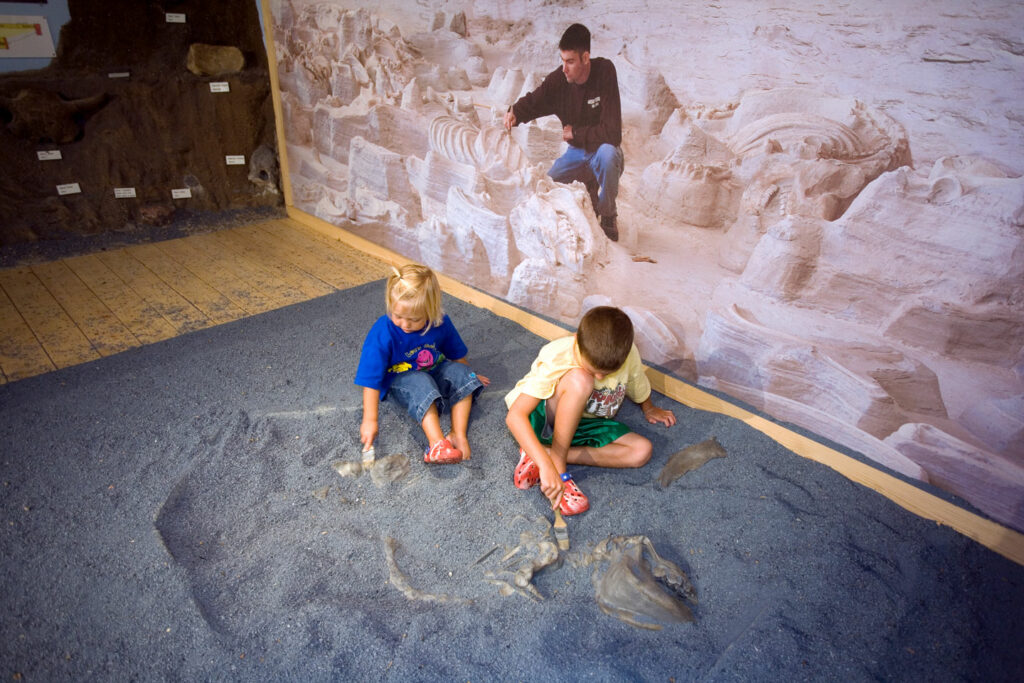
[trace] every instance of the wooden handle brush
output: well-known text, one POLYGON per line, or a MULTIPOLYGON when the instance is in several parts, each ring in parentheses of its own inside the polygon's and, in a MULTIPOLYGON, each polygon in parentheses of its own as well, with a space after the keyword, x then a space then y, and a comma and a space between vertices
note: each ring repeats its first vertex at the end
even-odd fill
POLYGON ((556 507, 554 510, 554 521, 552 526, 554 535, 560 550, 564 551, 568 551, 570 547, 570 543, 567 529, 567 525, 559 509, 556 507))

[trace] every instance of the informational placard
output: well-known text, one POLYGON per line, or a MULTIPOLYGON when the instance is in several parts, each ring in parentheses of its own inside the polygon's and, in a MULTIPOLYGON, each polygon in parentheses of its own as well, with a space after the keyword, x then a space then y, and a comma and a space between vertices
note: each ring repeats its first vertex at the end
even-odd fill
POLYGON ((227 165, 245 165, 245 155, 228 155, 225 157, 227 165))
POLYGON ((113 79, 130 79, 130 71, 115 71, 108 73, 108 78, 113 79))
POLYGON ((166 13, 165 18, 167 23, 186 23, 186 14, 182 13, 166 13))
POLYGON ((118 188, 114 188, 114 196, 119 199, 132 198, 136 198, 136 189, 133 187, 122 187, 118 188))
POLYGON ((171 189, 171 195, 173 199, 178 199, 191 198, 192 196, 190 188, 181 188, 177 189, 171 189))
POLYGON ((228 82, 212 82, 208 85, 210 86, 210 91, 216 93, 225 93, 230 92, 230 87, 228 82))
POLYGON ((55 57, 55 50, 53 41, 46 18, 41 16, 0 15, 0 57, 23 58, 55 57))
POLYGON ((62 159, 62 155, 60 150, 39 150, 37 153, 38 160, 43 161, 53 161, 62 159))
POLYGON ((67 195, 81 193, 81 189, 79 183, 75 182, 73 183, 69 183, 57 185, 56 187, 58 195, 67 195))

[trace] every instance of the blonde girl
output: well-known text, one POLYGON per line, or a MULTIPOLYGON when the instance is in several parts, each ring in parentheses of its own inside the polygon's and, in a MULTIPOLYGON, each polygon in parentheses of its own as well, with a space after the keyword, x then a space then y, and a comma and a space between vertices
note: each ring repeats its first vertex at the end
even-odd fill
POLYGON ((442 310, 440 286, 434 273, 424 265, 410 264, 393 270, 386 284, 386 313, 375 322, 364 341, 355 380, 356 385, 363 387, 363 416, 359 435, 365 451, 372 446, 379 432, 378 409, 380 400, 389 399, 398 403, 420 424, 427 439, 424 461, 430 463, 452 463, 469 459, 471 450, 467 437, 468 422, 473 399, 490 380, 471 371, 466 360, 467 348, 450 319, 442 310), (440 412, 446 408, 451 412, 451 433, 445 437, 440 424, 440 412))

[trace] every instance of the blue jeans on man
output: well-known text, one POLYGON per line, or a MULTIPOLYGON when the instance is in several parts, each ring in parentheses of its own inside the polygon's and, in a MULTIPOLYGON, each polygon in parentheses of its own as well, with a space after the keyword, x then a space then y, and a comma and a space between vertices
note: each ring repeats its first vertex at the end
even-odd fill
POLYGON ((607 143, 599 146, 595 152, 588 152, 584 149, 570 145, 565 153, 552 164, 547 174, 556 182, 569 183, 578 180, 586 185, 593 201, 595 211, 602 220, 602 228, 608 221, 614 227, 614 220, 617 215, 616 202, 619 181, 624 165, 624 158, 621 148, 607 143))

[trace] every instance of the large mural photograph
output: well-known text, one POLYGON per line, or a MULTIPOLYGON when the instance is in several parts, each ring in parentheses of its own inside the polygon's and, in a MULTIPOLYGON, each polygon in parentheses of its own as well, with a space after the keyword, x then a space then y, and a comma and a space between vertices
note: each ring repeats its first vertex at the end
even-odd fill
POLYGON ((946 489, 1005 525, 1024 531, 1024 121, 1019 112, 1024 86, 1014 75, 1024 52, 1009 0, 966 13, 958 0, 911 4, 870 0, 842 10, 804 0, 777 9, 733 3, 690 9, 686 3, 637 1, 548 3, 498 0, 450 0, 446 2, 268 0, 267 8, 286 144, 281 154, 291 206, 525 309, 575 327, 586 309, 606 304, 623 308, 633 320, 642 357, 670 375, 741 401, 779 421, 795 424, 897 473, 946 489), (584 168, 576 180, 554 179, 552 165, 587 147, 583 134, 536 104, 551 85, 582 87, 599 72, 619 93, 585 100, 585 107, 619 108, 618 192, 584 168), (563 33, 576 22, 589 28, 590 51, 559 50, 563 33))

